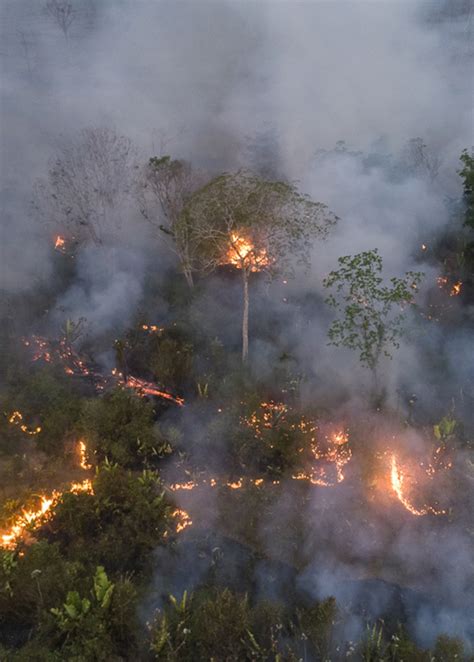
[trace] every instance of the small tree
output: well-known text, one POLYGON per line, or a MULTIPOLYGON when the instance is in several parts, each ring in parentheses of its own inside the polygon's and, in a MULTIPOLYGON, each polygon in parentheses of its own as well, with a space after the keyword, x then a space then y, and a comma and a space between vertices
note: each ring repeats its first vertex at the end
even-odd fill
POLYGON ((438 175, 441 163, 441 159, 431 151, 421 138, 411 138, 406 144, 402 153, 402 161, 409 172, 416 176, 425 178, 432 184, 438 175))
POLYGON ((458 172, 463 181, 463 198, 465 206, 465 226, 474 229, 474 148, 471 148, 470 152, 466 149, 464 149, 460 157, 463 167, 458 172))
POLYGON ((377 392, 377 370, 381 356, 392 357, 390 350, 399 346, 399 339, 403 334, 406 315, 406 307, 414 303, 414 297, 423 276, 421 272, 408 271, 402 278, 392 277, 386 285, 381 275, 383 263, 377 249, 350 256, 345 256, 338 259, 339 269, 331 272, 324 282, 325 288, 335 288, 337 295, 329 295, 326 302, 342 314, 340 318, 334 320, 329 330, 330 345, 344 346, 358 351, 360 362, 372 371, 375 392, 377 392))
POLYGON ((293 184, 266 180, 245 171, 240 171, 234 174, 224 174, 214 179, 195 194, 182 212, 179 223, 187 227, 199 258, 201 268, 208 272, 215 270, 218 266, 228 264, 241 271, 243 290, 242 344, 242 360, 247 360, 248 352, 249 280, 252 273, 261 272, 272 278, 279 274, 291 273, 294 260, 307 264, 313 239, 325 237, 337 218, 324 204, 313 201, 299 192, 293 184))
POLYGON ((180 216, 185 206, 192 194, 199 186, 199 176, 193 170, 189 163, 179 160, 172 160, 170 156, 151 157, 139 182, 138 195, 141 213, 154 229, 157 235, 177 256, 186 281, 190 288, 194 286, 193 275, 195 268, 195 257, 188 225, 180 222, 180 216))
POLYGON ((48 13, 56 23, 63 33, 66 40, 68 39, 69 28, 74 20, 76 14, 71 3, 67 0, 49 0, 46 4, 46 9, 48 13))

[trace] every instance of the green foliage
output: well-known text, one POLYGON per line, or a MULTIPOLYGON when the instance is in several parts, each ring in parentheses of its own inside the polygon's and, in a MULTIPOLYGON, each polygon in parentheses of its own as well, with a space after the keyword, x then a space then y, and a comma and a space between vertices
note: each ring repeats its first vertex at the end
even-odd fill
POLYGON ((180 218, 180 222, 188 227, 200 256, 201 267, 206 271, 212 270, 224 262, 227 251, 232 243, 232 234, 243 238, 252 244, 252 250, 241 254, 236 243, 235 253, 241 263, 239 267, 249 271, 262 269, 270 275, 291 271, 291 265, 296 259, 307 263, 312 240, 325 237, 337 218, 324 204, 312 201, 309 197, 301 194, 293 184, 279 181, 268 181, 244 170, 236 173, 225 173, 215 178, 193 195, 180 218))
POLYGON ((407 636, 404 630, 400 628, 398 632, 387 639, 383 624, 379 623, 367 628, 366 636, 358 648, 359 655, 359 659, 365 662, 432 662, 435 658, 432 657, 429 652, 419 649, 407 636))
POLYGON ((414 297, 423 273, 408 271, 403 278, 391 277, 389 285, 383 284, 383 279, 381 275, 383 264, 377 249, 351 256, 345 256, 338 259, 339 269, 331 272, 324 282, 326 288, 336 288, 336 295, 331 295, 326 299, 327 303, 342 313, 341 317, 333 321, 329 331, 330 344, 347 347, 358 351, 360 362, 372 371, 376 370, 381 354, 391 358, 390 349, 399 347, 399 338, 404 334, 405 311, 406 307, 414 304, 414 297))
POLYGON ((313 649, 320 660, 330 659, 332 644, 333 631, 336 623, 337 613, 337 607, 335 598, 329 598, 324 601, 304 610, 298 610, 297 614, 298 624, 300 634, 305 636, 313 649))
POLYGON ((93 483, 94 493, 64 493, 54 511, 54 516, 49 525, 47 535, 57 541, 64 554, 71 559, 79 559, 86 565, 104 563, 108 572, 114 573, 127 571, 146 572, 149 566, 151 553, 156 546, 164 541, 164 535, 168 527, 170 505, 165 498, 158 476, 148 470, 136 476, 118 466, 110 465, 101 466, 93 483))
POLYGON ((466 226, 474 229, 474 148, 471 148, 470 152, 466 149, 464 149, 460 157, 463 167, 458 173, 463 181, 463 188, 465 208, 465 224, 466 226))
POLYGON ((239 596, 226 589, 219 591, 203 592, 188 598, 186 592, 180 601, 170 595, 170 605, 163 611, 158 613, 151 631, 151 648, 155 660, 179 661, 206 660, 214 659, 232 661, 255 659, 266 659, 254 654, 259 647, 255 637, 251 632, 251 610, 246 596, 239 596))
POLYGON ((239 595, 226 588, 216 589, 208 590, 202 589, 189 596, 185 593, 180 601, 171 595, 169 605, 158 612, 151 628, 150 647, 155 660, 224 660, 230 662, 243 660, 254 661, 311 659, 324 660, 331 659, 333 629, 337 612, 335 602, 332 598, 309 608, 302 608, 291 618, 281 604, 265 601, 252 605, 246 595, 239 595))
POLYGON ((40 433, 34 437, 39 449, 46 452, 50 455, 62 455, 64 441, 68 434, 76 429, 81 414, 82 404, 82 399, 74 393, 71 382, 63 375, 59 375, 49 368, 45 368, 31 373, 12 387, 8 396, 2 403, 2 410, 8 413, 18 409, 30 425, 35 427, 39 425, 41 429, 40 433))
POLYGON ((453 435, 458 424, 455 418, 451 416, 446 416, 441 419, 439 423, 433 426, 433 432, 437 440, 438 440, 445 444, 453 435))
POLYGON ((111 461, 127 467, 140 466, 144 460, 148 460, 158 457, 166 452, 166 444, 154 427, 154 413, 152 404, 127 389, 118 388, 99 399, 95 399, 86 403, 82 417, 82 428, 99 461, 107 458, 111 461))
POLYGON ((464 647, 461 640, 444 635, 440 635, 437 639, 433 652, 435 662, 458 662, 465 659, 464 654, 464 647))
POLYGON ((135 592, 128 580, 121 580, 117 583, 111 582, 102 566, 98 566, 93 577, 93 586, 88 597, 82 597, 78 591, 69 591, 63 604, 59 607, 50 608, 50 612, 54 618, 52 630, 48 635, 55 642, 55 646, 69 659, 107 661, 111 659, 122 659, 122 646, 126 637, 130 653, 134 646, 132 628, 136 625, 134 616, 131 608, 135 609, 135 592), (124 610, 129 620, 128 622, 124 620, 124 610))
POLYGON ((0 619, 7 633, 9 629, 26 633, 34 627, 40 627, 44 621, 44 614, 59 602, 69 586, 76 582, 80 571, 80 565, 74 561, 70 563, 63 558, 57 545, 49 544, 44 540, 29 547, 20 554, 15 552, 1 551, 0 578, 0 619))

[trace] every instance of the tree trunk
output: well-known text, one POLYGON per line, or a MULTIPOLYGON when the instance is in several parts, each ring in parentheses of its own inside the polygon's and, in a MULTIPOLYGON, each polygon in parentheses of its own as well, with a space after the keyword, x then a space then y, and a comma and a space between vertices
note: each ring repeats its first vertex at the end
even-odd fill
POLYGON ((183 273, 185 277, 186 282, 190 289, 193 289, 194 285, 194 281, 192 271, 188 266, 183 265, 183 273))
POLYGON ((249 306, 249 298, 248 281, 249 275, 246 268, 242 268, 243 286, 243 307, 242 330, 242 361, 245 362, 248 357, 248 347, 249 343, 248 338, 248 328, 249 306))

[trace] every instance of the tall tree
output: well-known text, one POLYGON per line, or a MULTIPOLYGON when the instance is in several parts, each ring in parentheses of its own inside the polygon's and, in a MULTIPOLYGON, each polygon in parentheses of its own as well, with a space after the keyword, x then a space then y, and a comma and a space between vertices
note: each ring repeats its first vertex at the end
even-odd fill
POLYGON ((245 170, 232 174, 226 173, 217 177, 193 195, 180 217, 180 223, 187 227, 200 260, 202 270, 209 272, 224 264, 232 265, 241 272, 243 291, 242 340, 242 360, 248 358, 249 280, 252 273, 262 272, 271 278, 283 273, 290 274, 295 260, 307 265, 313 240, 324 238, 337 218, 324 204, 312 201, 308 196, 301 194, 292 183, 265 180, 245 170))
POLYGON ((339 268, 328 275, 324 282, 325 288, 335 288, 335 293, 328 296, 326 302, 342 314, 334 320, 329 330, 330 345, 343 346, 359 351, 360 363, 371 370, 373 378, 374 395, 378 398, 378 369, 380 358, 384 355, 391 358, 391 349, 399 347, 399 339, 403 335, 407 306, 413 304, 416 292, 423 276, 421 272, 408 271, 402 278, 392 277, 385 284, 382 276, 383 262, 378 250, 374 249, 352 256, 348 255, 338 259, 339 268))
POLYGON ((179 221, 184 208, 191 196, 202 184, 202 177, 194 171, 189 163, 179 160, 174 160, 169 156, 150 158, 139 181, 138 194, 141 213, 154 229, 156 236, 166 244, 168 248, 176 254, 186 281, 191 289, 194 284, 193 273, 196 267, 194 248, 188 225, 179 221))

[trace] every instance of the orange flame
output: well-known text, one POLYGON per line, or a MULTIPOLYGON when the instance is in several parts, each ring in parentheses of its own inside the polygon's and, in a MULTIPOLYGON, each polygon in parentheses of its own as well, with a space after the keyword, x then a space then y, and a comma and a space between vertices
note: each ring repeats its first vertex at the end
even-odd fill
POLYGON ((82 469, 87 470, 91 469, 92 465, 88 461, 87 448, 85 443, 82 439, 78 443, 79 464, 82 469))
POLYGON ((65 252, 66 246, 66 242, 64 237, 60 235, 57 235, 55 239, 54 248, 56 250, 58 250, 62 252, 65 252))
POLYGON ((462 285, 463 284, 462 281, 457 281, 457 282, 453 284, 451 289, 450 292, 450 296, 457 296, 461 293, 462 285))
POLYGON ((23 416, 21 412, 16 410, 11 415, 8 419, 8 421, 10 424, 19 426, 22 431, 23 432, 31 436, 38 435, 42 429, 39 425, 35 428, 30 428, 22 422, 23 420, 23 416))
MULTIPOLYGON (((28 528, 37 528, 47 520, 51 510, 57 503, 63 494, 55 489, 49 496, 43 495, 40 496, 40 507, 37 509, 24 509, 13 521, 8 531, 0 536, 0 547, 9 550, 14 550, 19 540, 25 538, 28 528)), ((69 491, 75 494, 82 492, 93 494, 93 488, 90 478, 82 482, 72 483, 69 487, 69 491)))
POLYGON ((391 460, 391 485, 393 490, 404 507, 412 514, 416 516, 422 516, 430 513, 434 515, 441 515, 447 512, 443 510, 436 510, 430 506, 426 506, 423 508, 417 508, 413 505, 408 497, 404 494, 405 477, 397 462, 395 455, 392 455, 391 460))
POLYGON ((160 390, 153 384, 142 379, 131 376, 129 376, 125 384, 128 387, 136 390, 139 394, 142 393, 147 395, 151 395, 163 398, 171 401, 180 406, 184 406, 184 399, 178 396, 174 396, 164 391, 160 390))
POLYGON ((189 515, 186 511, 182 509, 177 508, 170 514, 176 518, 176 532, 179 533, 185 529, 193 524, 192 520, 189 515))
POLYGON ((230 234, 230 245, 226 253, 223 263, 232 265, 238 269, 247 269, 253 272, 258 272, 270 264, 270 260, 265 249, 256 249, 250 240, 235 233, 230 234))

